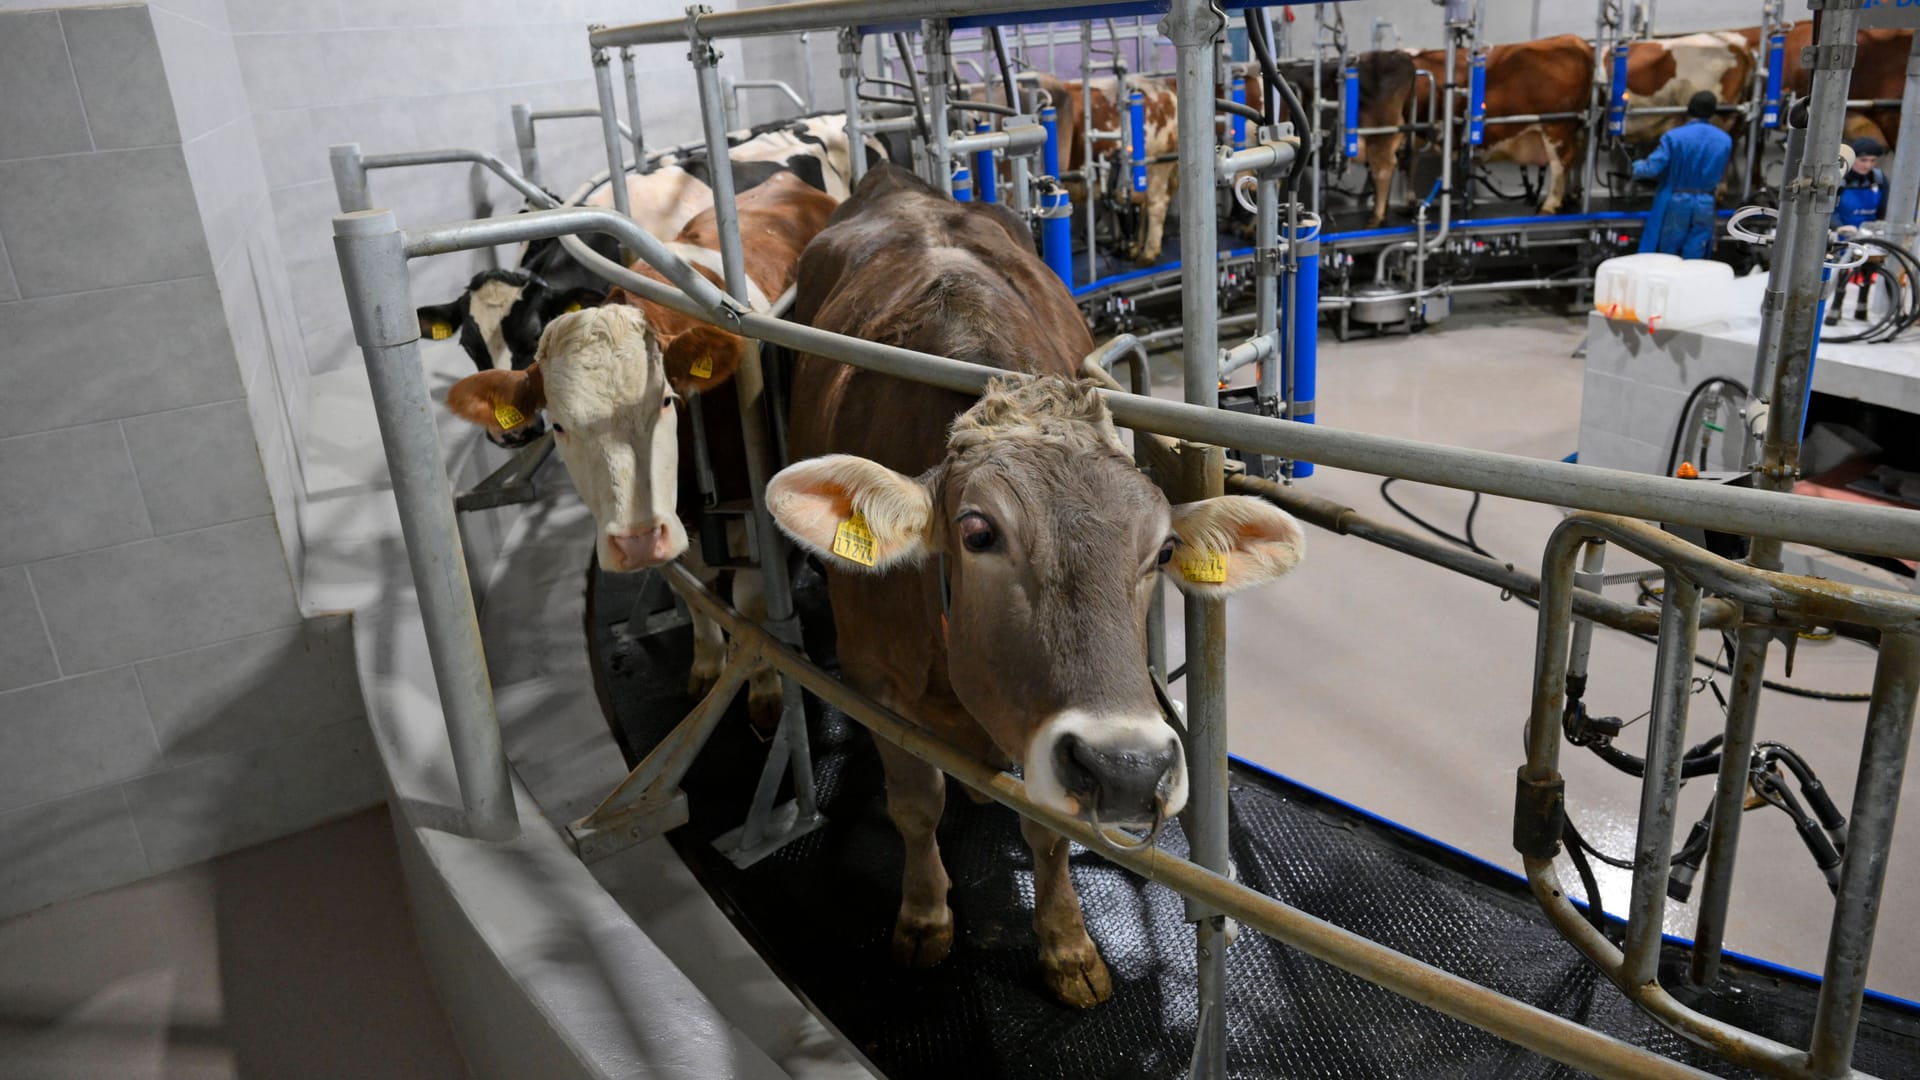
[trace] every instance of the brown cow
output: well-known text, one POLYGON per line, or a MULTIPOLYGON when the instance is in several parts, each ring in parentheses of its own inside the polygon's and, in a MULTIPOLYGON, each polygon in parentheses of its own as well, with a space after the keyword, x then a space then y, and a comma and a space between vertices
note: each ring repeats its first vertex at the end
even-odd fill
MULTIPOLYGON (((1162 252, 1164 225, 1176 184, 1177 163, 1171 161, 1147 166, 1147 189, 1144 195, 1131 192, 1130 165, 1121 162, 1122 182, 1132 201, 1143 205, 1143 226, 1130 247, 1129 257, 1148 265, 1158 261, 1162 252)), ((1177 152, 1177 101, 1172 83, 1166 80, 1130 74, 1127 79, 1128 92, 1138 91, 1143 94, 1147 158, 1177 152)), ((1039 85, 1049 96, 1058 113, 1058 136, 1062 145, 1062 169, 1070 171, 1084 169, 1085 145, 1082 136, 1085 110, 1080 81, 1069 82, 1044 74, 1039 85)), ((1114 78, 1093 80, 1093 130, 1117 132, 1122 124, 1132 122, 1116 101, 1114 78)), ((1118 140, 1096 140, 1093 145, 1095 155, 1106 156, 1120 149, 1118 140)), ((1085 198, 1085 185, 1070 186, 1076 197, 1085 198)))
MULTIPOLYGON (((691 425, 680 426, 676 413, 688 394, 699 391, 721 501, 743 500, 750 496, 732 377, 749 346, 747 340, 616 288, 607 305, 560 316, 543 333, 536 362, 524 371, 492 370, 464 378, 449 391, 447 408, 498 435, 546 411, 570 477, 598 523, 598 565, 613 572, 638 571, 687 554, 690 564, 709 581, 718 575, 699 566, 698 548, 688 548, 688 530, 704 507, 692 468, 680 469, 682 454, 692 454, 691 425)), ((752 306, 763 311, 792 284, 803 247, 825 226, 838 201, 786 172, 738 196, 740 226, 752 306)), ((716 219, 710 209, 692 219, 669 247, 716 284, 723 284, 716 219)), ((718 679, 726 657, 722 631, 696 610, 694 663, 689 691, 698 697, 718 679)), ((777 677, 764 670, 753 678, 749 698, 756 725, 768 730, 779 714, 780 692, 777 677)), ((742 571, 735 576, 735 604, 756 617, 765 615, 758 572, 742 571)), ((640 275, 664 282, 665 277, 644 263, 634 264, 640 275)))
MULTIPOLYGON (((1574 112, 1584 115, 1591 103, 1594 59, 1592 49, 1583 38, 1571 34, 1527 42, 1494 46, 1489 52, 1486 71, 1485 110, 1487 117, 1574 112)), ((1541 214, 1557 213, 1565 195, 1567 174, 1579 155, 1586 132, 1583 118, 1523 123, 1487 123, 1484 142, 1487 160, 1506 160, 1550 170, 1541 214)), ((1444 82, 1445 51, 1427 50, 1412 54, 1414 64, 1444 82)), ((1471 72, 1466 50, 1456 50, 1455 86, 1464 92, 1471 72)), ((1464 93, 1455 112, 1458 124, 1465 124, 1464 93)), ((1411 101, 1415 114, 1425 113, 1424 99, 1411 101)), ((1456 146, 1464 134, 1464 128, 1456 133, 1456 146)))
MULTIPOLYGON (((1899 100, 1903 95, 1906 66, 1913 30, 1877 28, 1858 31, 1856 38, 1857 51, 1849 88, 1849 99, 1899 100)), ((1800 63, 1803 52, 1813 44, 1813 22, 1803 20, 1789 27, 1784 48, 1783 96, 1789 93, 1805 98, 1810 91, 1812 71, 1800 63)), ((1896 144, 1900 111, 1896 108, 1849 110, 1845 138, 1874 137, 1892 150, 1896 144)), ((1764 55, 1760 27, 1750 27, 1737 32, 1751 48, 1764 55)))
MULTIPOLYGON (((851 685, 969 754, 1005 767, 1021 764, 1031 798, 1099 825, 1147 828, 1178 812, 1187 797, 1183 747, 1161 716, 1146 669, 1146 615, 1156 573, 1173 563, 1175 584, 1191 593, 1216 595, 1271 579, 1296 563, 1303 543, 1298 522, 1260 501, 1231 496, 1172 508, 1123 450, 1101 397, 1074 377, 1092 341, 1068 291, 1036 256, 1026 224, 999 205, 953 202, 903 170, 884 165, 870 172, 801 259, 795 315, 818 328, 1037 376, 1031 382, 998 381, 979 399, 808 355, 796 369, 790 432, 795 459, 769 486, 768 503, 782 528, 826 562, 843 676, 851 685)), ((919 967, 940 962, 952 947, 954 926, 935 831, 944 803, 944 777, 936 769, 882 741, 888 810, 906 845, 902 899, 892 937, 894 961, 919 967)), ((1068 873, 1068 842, 1044 827, 1022 821, 1035 860, 1035 925, 1045 986, 1062 1002, 1087 1007, 1111 995, 1111 979, 1085 927, 1068 873)))
MULTIPOLYGON (((1416 88, 1415 67, 1409 53, 1398 51, 1376 51, 1360 54, 1354 61, 1359 82, 1359 123, 1362 128, 1399 127, 1413 112, 1412 100, 1416 88)), ((1377 227, 1384 221, 1403 132, 1359 136, 1359 158, 1366 166, 1373 181, 1374 205, 1367 227, 1377 227)), ((1309 63, 1291 62, 1281 66, 1280 75, 1295 85, 1303 103, 1308 107, 1313 65, 1309 63)), ((1321 97, 1330 101, 1338 99, 1344 74, 1339 65, 1329 64, 1322 67, 1321 97)), ((1250 72, 1246 77, 1248 103, 1258 108, 1263 79, 1250 72)), ((1279 103, 1278 120, 1290 120, 1284 98, 1279 103)), ((1337 114, 1327 110, 1319 120, 1323 123, 1337 114)))
MULTIPOLYGON (((1753 51, 1738 32, 1715 32, 1633 42, 1629 45, 1627 86, 1630 106, 1685 106, 1696 91, 1711 90, 1722 104, 1745 101, 1754 67, 1753 51)), ((1687 121, 1685 113, 1638 114, 1628 113, 1624 138, 1633 143, 1656 143, 1662 134, 1687 121)), ((1737 113, 1718 113, 1713 122, 1732 133, 1740 119, 1737 113)), ((1611 72, 1610 62, 1600 72, 1601 83, 1608 84, 1611 72)))

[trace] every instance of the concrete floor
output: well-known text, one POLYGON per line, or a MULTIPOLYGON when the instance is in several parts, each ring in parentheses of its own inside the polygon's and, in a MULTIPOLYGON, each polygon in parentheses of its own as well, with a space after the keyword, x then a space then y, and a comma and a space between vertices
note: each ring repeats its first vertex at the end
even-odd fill
MULTIPOLYGON (((1489 587, 1356 539, 1309 528, 1306 559, 1290 578, 1230 601, 1228 659, 1233 752, 1515 871, 1521 867, 1509 841, 1514 783, 1531 686, 1536 613, 1489 587)), ((1544 458, 1560 458, 1575 449, 1583 362, 1573 358, 1585 320, 1490 298, 1431 332, 1339 344, 1322 335, 1318 421, 1331 426, 1544 458)), ((1746 818, 1728 941, 1736 950, 1802 969, 1820 971, 1831 910, 1831 895, 1785 816, 1768 808, 1746 818)), ((1760 735, 1792 745, 1809 759, 1843 810, 1849 807, 1866 706, 1823 703, 1767 691, 1762 704, 1760 735)), ((1887 993, 1920 997, 1920 824, 1910 822, 1897 836, 1869 984, 1887 993)), ((1571 814, 1590 841, 1612 854, 1628 854, 1637 807, 1638 783, 1575 747, 1561 752, 1571 814)), ((1636 716, 1649 706, 1654 647, 1603 629, 1595 633, 1589 706, 1599 715, 1636 716)), ((1517 564, 1537 570, 1544 541, 1563 514, 1552 507, 1488 497, 1475 524, 1479 543, 1517 564)), ((1867 690, 1875 653, 1856 643, 1802 641, 1792 682, 1822 690, 1867 690)), ((1322 467, 1303 487, 1385 520, 1402 521, 1378 494, 1379 478, 1322 467)), ((1401 482, 1394 498, 1437 525, 1458 533, 1470 502, 1466 493, 1401 482)), ((1710 735, 1722 714, 1709 693, 1694 697, 1689 745, 1710 735)), ((1628 874, 1601 866, 1601 888, 1609 911, 1625 913, 1628 874)), ((1682 832, 1705 808, 1712 780, 1690 782, 1682 798, 1682 832)), ((1159 363, 1157 393, 1178 396, 1177 354, 1159 363)), ((1669 903, 1666 929, 1691 937, 1692 909, 1669 903)), ((1642 748, 1644 720, 1618 742, 1636 753, 1642 748)), ((1608 590, 1617 600, 1634 598, 1629 582, 1608 590)), ((1771 676, 1783 680, 1781 650, 1774 649, 1771 676)), ((1616 550, 1607 571, 1633 568, 1616 550)), ((1168 625, 1178 636, 1177 598, 1168 625)))
POLYGON ((0 1076, 12 1080, 226 1080, 230 1078, 450 1080, 467 1076, 414 941, 387 811, 382 808, 205 863, 0 922, 0 1076))

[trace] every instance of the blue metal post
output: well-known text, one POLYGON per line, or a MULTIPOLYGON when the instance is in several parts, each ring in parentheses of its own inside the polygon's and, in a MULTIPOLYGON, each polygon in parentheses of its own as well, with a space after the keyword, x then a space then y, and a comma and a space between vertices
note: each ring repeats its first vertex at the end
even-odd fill
MULTIPOLYGON (((1070 287, 1074 284, 1070 217, 1061 213, 1068 201, 1063 185, 1056 185, 1052 192, 1040 195, 1039 208, 1042 215, 1042 238, 1043 256, 1050 268, 1070 287)), ((1057 111, 1053 106, 1041 110, 1039 117, 1046 135, 1042 163, 1046 175, 1057 178, 1061 169, 1057 111)))
POLYGON ((1357 67, 1349 66, 1344 71, 1344 95, 1342 152, 1344 157, 1353 158, 1359 155, 1359 137, 1358 133, 1360 105, 1359 76, 1357 67))
MULTIPOLYGON (((1246 144, 1246 119, 1236 113, 1232 118, 1232 145, 1237 149, 1244 148, 1246 144)), ((1244 75, 1235 75, 1231 82, 1231 99, 1238 104, 1246 105, 1246 81, 1244 75)))
POLYGON ((1613 46, 1611 77, 1606 130, 1609 136, 1619 137, 1624 134, 1628 96, 1628 66, 1629 44, 1623 40, 1613 46))
MULTIPOLYGON (((1298 412, 1289 418, 1302 423, 1313 423, 1316 415, 1319 276, 1318 262, 1319 232, 1316 227, 1303 238, 1296 238, 1296 268, 1292 291, 1293 305, 1286 313, 1287 332, 1291 335, 1294 356, 1287 398, 1298 412)), ((1310 477, 1315 469, 1312 463, 1295 461, 1291 476, 1297 480, 1310 477)))
POLYGON ((1785 32, 1776 32, 1770 36, 1767 53, 1767 81, 1760 125, 1767 130, 1779 127, 1781 116, 1785 32))
MULTIPOLYGON (((998 202, 997 173, 993 151, 989 149, 975 152, 973 170, 979 201, 986 203, 994 203, 998 202)), ((985 134, 991 131, 991 123, 982 121, 977 124, 976 133, 985 134)))
POLYGON ((1470 75, 1467 140, 1470 145, 1477 146, 1483 145, 1484 135, 1486 74, 1487 55, 1484 50, 1476 50, 1470 58, 1470 75))
POLYGON ((1147 189, 1147 165, 1145 115, 1145 94, 1137 90, 1129 94, 1129 108, 1131 116, 1131 169, 1133 190, 1137 193, 1144 193, 1147 189))

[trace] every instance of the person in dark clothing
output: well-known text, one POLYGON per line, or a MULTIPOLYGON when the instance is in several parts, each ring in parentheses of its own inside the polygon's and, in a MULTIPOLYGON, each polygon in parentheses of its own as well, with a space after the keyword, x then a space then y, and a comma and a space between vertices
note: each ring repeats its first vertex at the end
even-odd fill
POLYGON ((1845 174, 1832 219, 1833 227, 1858 226, 1884 218, 1888 187, 1885 175, 1876 165, 1885 148, 1876 138, 1864 137, 1853 140, 1848 144, 1854 155, 1853 167, 1845 174))
POLYGON ((1709 122, 1719 104, 1713 92, 1703 90, 1692 96, 1687 107, 1688 121, 1664 134, 1653 154, 1633 164, 1632 173, 1636 180, 1659 180, 1661 185, 1649 213, 1638 251, 1676 254, 1686 258, 1705 258, 1711 252, 1715 228, 1715 190, 1723 178, 1732 150, 1732 139, 1726 132, 1709 122))

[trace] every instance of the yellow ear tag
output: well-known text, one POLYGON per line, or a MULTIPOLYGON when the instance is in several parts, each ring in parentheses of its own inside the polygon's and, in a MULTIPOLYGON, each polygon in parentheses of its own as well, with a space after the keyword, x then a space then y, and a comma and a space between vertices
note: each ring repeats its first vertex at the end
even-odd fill
POLYGON ((1182 558, 1180 564, 1181 573, 1186 580, 1193 583, 1216 584, 1223 584, 1227 577, 1227 561, 1225 553, 1214 551, 1208 551, 1182 558))
POLYGON ((444 340, 452 336, 453 328, 450 324, 443 322, 436 322, 430 325, 429 333, 432 340, 444 340))
POLYGON ((570 302, 564 309, 564 313, 573 313, 583 310, 583 306, 578 302, 570 302))
POLYGON ((499 426, 504 430, 510 431, 520 426, 526 422, 526 416, 512 404, 502 402, 495 405, 494 410, 494 417, 499 426))
POLYGON ((714 371, 713 359, 710 354, 702 354, 694 360, 690 368, 691 376, 698 378, 708 378, 712 376, 714 371))
POLYGON ((834 554, 864 566, 875 566, 875 538, 862 515, 856 511, 852 516, 840 523, 836 529, 832 549, 834 554))

